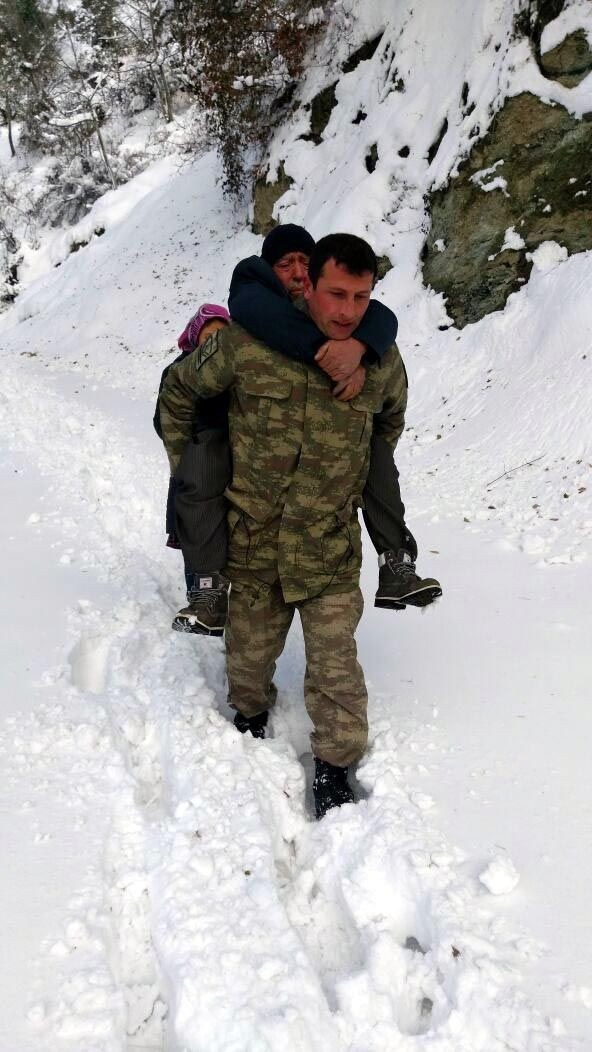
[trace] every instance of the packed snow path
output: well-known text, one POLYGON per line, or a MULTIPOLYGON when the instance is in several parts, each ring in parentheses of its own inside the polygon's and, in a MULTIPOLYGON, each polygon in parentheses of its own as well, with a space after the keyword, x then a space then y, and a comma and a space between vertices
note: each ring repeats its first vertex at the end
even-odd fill
POLYGON ((587 974, 590 819, 587 746, 591 729, 585 689, 584 634, 591 592, 585 541, 591 520, 589 418, 583 394, 584 351, 565 361, 559 352, 567 316, 574 346, 581 348, 590 323, 580 289, 589 286, 591 262, 584 256, 539 273, 501 314, 462 334, 439 333, 416 348, 402 341, 414 396, 399 457, 410 521, 420 537, 423 570, 441 577, 446 596, 435 610, 394 615, 372 609, 376 562, 369 551, 363 572, 367 607, 358 640, 371 691, 372 746, 357 775, 367 798, 314 824, 306 802, 307 728, 301 697, 302 641, 295 630, 279 669, 280 698, 269 741, 241 738, 229 722, 220 642, 174 636, 169 619, 182 598, 180 560, 162 545, 166 460, 150 428, 152 400, 166 347, 197 295, 179 269, 177 241, 195 228, 199 299, 219 298, 237 256, 257 249, 256 238, 236 231, 213 186, 211 157, 194 170, 152 189, 121 224, 32 287, 4 322, 1 415, 6 590, 6 719, 1 740, 10 864, 5 877, 9 924, 1 1048, 95 1051, 166 1049, 181 1052, 307 1050, 470 1052, 567 1052, 590 1043, 592 995, 587 974))
MULTIPOLYGON (((520 973, 539 949, 519 926, 483 909, 484 890, 464 853, 450 847, 426 818, 434 803, 422 784, 443 748, 433 727, 400 719, 392 691, 373 692, 373 746, 358 775, 370 796, 316 824, 307 813, 303 768, 296 757, 307 745, 299 693, 302 641, 294 634, 281 677, 281 702, 273 721, 275 737, 263 743, 239 736, 227 719, 221 643, 175 636, 169 630, 170 613, 179 597, 178 566, 161 546, 160 502, 149 499, 146 486, 152 476, 160 499, 164 491, 161 450, 146 451, 147 428, 132 435, 135 411, 122 423, 62 388, 71 384, 28 369, 26 386, 7 383, 4 410, 8 433, 19 425, 21 449, 37 460, 39 499, 24 528, 53 542, 52 557, 68 574, 74 563, 93 579, 109 579, 111 595, 102 605, 80 598, 69 611, 68 667, 48 671, 35 706, 2 739, 13 793, 27 782, 31 815, 51 796, 55 813, 46 824, 30 824, 40 851, 72 821, 80 846, 90 830, 90 870, 65 907, 62 922, 47 935, 43 951, 61 979, 52 998, 43 997, 42 978, 28 1008, 29 1024, 39 1032, 40 1047, 220 1049, 360 1049, 543 1049, 575 1047, 555 1023, 529 1004, 520 987, 520 973), (72 438, 93 426, 93 458, 73 452, 72 438), (126 522, 125 507, 133 509, 134 529, 126 522)), ((496 891, 510 890, 511 864, 502 850, 496 891)))

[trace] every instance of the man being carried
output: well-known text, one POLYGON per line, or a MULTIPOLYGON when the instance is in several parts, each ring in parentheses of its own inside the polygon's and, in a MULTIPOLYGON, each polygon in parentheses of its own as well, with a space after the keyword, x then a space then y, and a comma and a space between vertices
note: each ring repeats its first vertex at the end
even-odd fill
MULTIPOLYGON (((366 481, 372 435, 380 437, 393 450, 403 429, 407 392, 405 369, 395 344, 383 355, 380 365, 368 365, 362 394, 344 403, 332 395, 332 380, 316 366, 283 358, 235 323, 217 332, 192 355, 169 371, 160 399, 162 431, 173 474, 190 437, 196 399, 229 393, 229 419, 233 474, 226 494, 230 502, 227 574, 231 585, 226 641, 230 705, 235 708, 237 729, 262 737, 276 694, 272 676, 296 610, 300 613, 306 649, 305 704, 314 726, 311 741, 315 762, 314 796, 318 816, 354 798, 347 780, 348 766, 362 757, 367 741, 367 696, 362 669, 357 661, 354 634, 364 606, 360 590, 361 538, 357 513, 366 481)), ((350 336, 366 312, 377 273, 376 257, 368 244, 353 235, 337 234, 321 239, 311 254, 305 298, 310 315, 327 338, 350 336)))

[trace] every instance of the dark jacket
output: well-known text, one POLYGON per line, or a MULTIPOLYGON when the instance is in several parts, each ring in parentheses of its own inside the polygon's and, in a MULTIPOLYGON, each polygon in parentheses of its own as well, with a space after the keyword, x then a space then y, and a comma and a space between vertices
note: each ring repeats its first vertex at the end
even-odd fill
MULTIPOLYGON (((254 336, 292 360, 314 365, 315 354, 328 338, 318 329, 311 317, 295 308, 290 297, 275 274, 272 267, 257 255, 238 262, 232 276, 228 300, 231 317, 254 336)), ((353 336, 367 345, 369 362, 380 360, 396 340, 398 325, 397 319, 393 312, 379 301, 371 300, 363 318, 353 336)))

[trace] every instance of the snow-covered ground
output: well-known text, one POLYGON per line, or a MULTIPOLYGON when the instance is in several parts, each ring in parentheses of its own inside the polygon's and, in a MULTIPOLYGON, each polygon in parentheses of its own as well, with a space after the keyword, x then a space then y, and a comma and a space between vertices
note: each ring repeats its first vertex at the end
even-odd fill
MULTIPOLYGON (((150 425, 159 374, 189 313, 203 300, 223 300, 236 259, 258 250, 260 242, 220 196, 216 159, 209 154, 190 167, 163 160, 99 203, 77 231, 45 241, 27 260, 29 285, 0 321, 0 484, 4 561, 1 716, 2 952, 0 956, 0 1049, 4 1052, 115 1052, 164 1049, 177 1052, 308 1052, 329 1048, 351 1052, 570 1052, 592 1047, 591 917, 588 888, 592 857, 590 661, 586 637, 592 611, 590 363, 592 253, 562 261, 557 245, 539 249, 530 283, 499 313, 461 331, 441 331, 443 303, 418 283, 416 233, 394 237, 400 253, 377 294, 396 306, 411 389, 408 424, 397 454, 409 523, 420 541, 420 569, 441 578, 445 596, 434 609, 397 614, 373 609, 376 561, 368 548, 362 578, 367 605, 357 638, 370 689, 371 746, 357 774, 362 800, 315 823, 311 817, 307 721, 300 693, 304 662, 301 635, 295 628, 279 667, 280 699, 265 743, 237 735, 226 706, 222 644, 172 634, 169 621, 183 595, 180 557, 162 543, 167 461, 150 425), (105 233, 68 257, 67 240, 100 218, 105 233)), ((286 195, 285 218, 308 222, 316 235, 348 223, 389 251, 394 225, 379 218, 393 186, 377 171, 351 190, 352 168, 344 166, 331 207, 317 197, 317 171, 309 164, 310 185, 286 195)), ((337 131, 321 163, 342 161, 337 131)), ((502 24, 511 3, 483 4, 502 24)), ((455 2, 443 47, 463 14, 455 2)))
POLYGON ((372 747, 357 776, 369 797, 316 825, 310 818, 300 757, 308 747, 301 696, 302 642, 295 631, 280 667, 280 702, 268 743, 241 739, 227 720, 221 643, 176 636, 168 624, 183 591, 178 555, 163 547, 164 454, 150 428, 153 394, 165 355, 192 302, 221 296, 234 260, 258 244, 251 234, 238 232, 214 185, 212 157, 152 190, 125 218, 23 295, 3 322, 2 477, 5 574, 3 843, 11 846, 1 880, 7 923, 2 987, 3 1048, 160 1048, 199 1049, 315 1048, 372 1049, 569 1049, 592 1036, 587 883, 591 855, 585 627, 590 615, 590 568, 583 545, 590 522, 590 446, 584 373, 589 315, 580 291, 590 280, 591 258, 577 257, 539 275, 499 314, 462 333, 438 333, 418 348, 400 333, 414 394, 399 459, 411 521, 422 543, 421 567, 443 579, 445 597, 435 610, 397 615, 372 609, 375 561, 368 551, 363 580, 369 602, 358 639, 372 694, 372 747), (567 357, 557 326, 569 330, 577 352, 567 357))

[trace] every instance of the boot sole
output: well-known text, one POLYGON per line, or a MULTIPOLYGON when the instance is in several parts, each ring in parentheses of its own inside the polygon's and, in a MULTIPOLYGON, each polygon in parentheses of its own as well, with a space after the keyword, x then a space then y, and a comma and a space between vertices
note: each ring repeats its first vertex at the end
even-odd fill
POLYGON ((374 605, 377 608, 388 609, 398 611, 402 611, 406 609, 405 603, 393 599, 381 598, 375 598, 374 605))
POLYGON ((197 621, 193 622, 182 621, 174 619, 171 626, 174 631, 187 634, 192 634, 205 635, 219 637, 223 636, 224 632, 224 627, 218 627, 214 628, 206 626, 197 621))
POLYGON ((427 588, 400 598, 399 600, 393 598, 377 596, 375 598, 374 606, 378 608, 397 610, 403 610, 409 605, 421 608, 427 606, 442 595, 442 589, 431 586, 427 588))

